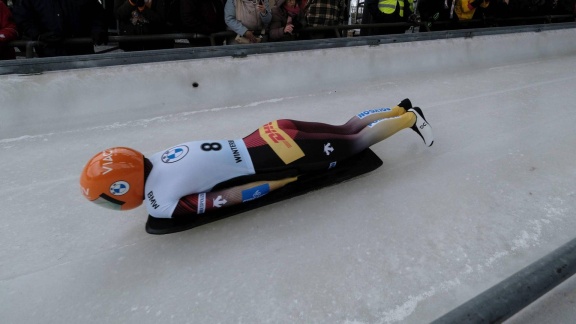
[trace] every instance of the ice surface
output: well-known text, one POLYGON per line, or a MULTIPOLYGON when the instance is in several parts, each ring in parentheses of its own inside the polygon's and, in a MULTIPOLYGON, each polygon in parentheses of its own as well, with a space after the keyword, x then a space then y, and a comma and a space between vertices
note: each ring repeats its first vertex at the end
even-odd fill
MULTIPOLYGON (((45 73, 41 75, 0 77, 0 99, 3 115, 0 130, 1 203, 0 242, 0 316, 4 323, 419 323, 433 320, 573 238, 576 228, 576 143, 575 38, 573 30, 377 46, 252 56, 242 59, 227 58, 45 73), (85 162, 96 152, 111 146, 131 146, 147 155, 187 140, 243 137, 271 119, 285 118, 342 123, 358 111, 395 104, 407 96, 422 109, 435 131, 435 144, 428 149, 412 131, 405 130, 372 148, 385 162, 379 170, 351 181, 178 234, 155 236, 144 233, 145 208, 122 213, 108 211, 86 202, 79 192, 78 177, 85 162)), ((564 302, 542 301, 516 323, 539 323, 552 319, 536 307, 553 308, 554 318, 563 323, 575 319, 574 293, 562 290, 546 297, 564 302)))

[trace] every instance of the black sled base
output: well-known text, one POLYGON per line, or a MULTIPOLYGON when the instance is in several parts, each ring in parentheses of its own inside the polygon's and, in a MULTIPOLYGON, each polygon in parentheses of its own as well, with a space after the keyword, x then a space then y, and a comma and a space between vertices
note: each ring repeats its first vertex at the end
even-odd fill
POLYGON ((186 230, 264 206, 277 202, 295 197, 309 192, 340 183, 366 173, 373 171, 383 164, 382 160, 370 149, 367 149, 362 152, 346 160, 339 162, 335 168, 324 171, 307 174, 300 176, 298 180, 268 194, 259 199, 199 215, 167 219, 149 216, 146 225, 146 232, 150 234, 154 234, 158 235, 178 232, 186 230))

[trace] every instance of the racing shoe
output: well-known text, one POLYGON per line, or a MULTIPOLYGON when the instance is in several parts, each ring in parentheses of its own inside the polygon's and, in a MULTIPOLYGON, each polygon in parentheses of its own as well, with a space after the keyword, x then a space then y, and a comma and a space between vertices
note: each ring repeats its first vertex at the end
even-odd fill
POLYGON ((412 106, 411 101, 407 98, 403 100, 396 106, 398 106, 404 108, 407 112, 408 110, 408 109, 412 108, 412 106))
POLYGON ((411 127, 424 141, 425 145, 432 146, 433 142, 434 142, 433 135, 431 127, 424 117, 422 111, 418 106, 413 108, 406 110, 415 114, 416 116, 416 120, 415 124, 411 127))

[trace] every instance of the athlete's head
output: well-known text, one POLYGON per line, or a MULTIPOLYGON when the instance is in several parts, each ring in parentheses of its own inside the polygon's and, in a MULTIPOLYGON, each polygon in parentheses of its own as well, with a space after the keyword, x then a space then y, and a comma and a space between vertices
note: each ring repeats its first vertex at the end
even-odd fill
POLYGON ((90 201, 107 208, 118 210, 127 210, 135 208, 142 204, 144 196, 144 156, 139 151, 124 147, 115 147, 103 151, 94 156, 86 165, 81 173, 80 183, 83 195, 90 201))

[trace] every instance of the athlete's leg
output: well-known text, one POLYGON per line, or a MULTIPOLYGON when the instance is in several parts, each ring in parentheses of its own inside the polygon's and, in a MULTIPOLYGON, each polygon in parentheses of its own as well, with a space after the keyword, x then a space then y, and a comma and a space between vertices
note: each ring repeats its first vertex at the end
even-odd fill
POLYGON ((403 129, 412 127, 416 121, 416 115, 411 112, 410 113, 406 113, 396 117, 377 120, 368 125, 359 132, 354 144, 362 150, 388 138, 403 129))
MULTIPOLYGON (((336 142, 345 142, 344 151, 339 156, 347 157, 355 154, 389 137, 403 129, 412 127, 416 121, 416 115, 413 113, 406 113, 398 116, 376 120, 366 126, 358 132, 354 134, 313 133, 300 132, 296 135, 295 139, 298 144, 305 141, 336 142)), ((337 148, 331 145, 334 149, 334 153, 337 148)))
POLYGON ((339 132, 343 127, 317 123, 295 123, 290 120, 280 120, 269 123, 250 135, 244 138, 255 168, 257 172, 274 172, 292 168, 305 172, 324 169, 331 167, 337 162, 356 154, 405 128, 414 128, 418 118, 414 109, 409 109, 409 114, 399 105, 389 111, 383 112, 368 112, 366 116, 355 116, 346 124, 365 125, 357 131, 352 133, 339 132), (389 115, 392 110, 393 117, 378 119, 373 119, 384 114, 389 115), (316 125, 309 132, 303 130, 316 125), (370 124, 364 121, 371 120, 370 124), (319 132, 323 130, 328 132, 319 132))
POLYGON ((425 145, 430 146, 433 144, 434 140, 431 128, 424 116, 422 111, 418 106, 410 109, 405 113, 399 116, 374 121, 361 130, 353 140, 353 146, 358 148, 358 152, 388 138, 399 131, 405 128, 410 128, 416 132, 423 140, 425 145))
MULTIPOLYGON (((258 152, 253 148, 249 149, 251 156, 256 156, 252 159, 257 170, 263 170, 270 166, 295 168, 303 172, 326 169, 336 166, 338 162, 350 157, 383 140, 391 136, 402 129, 412 127, 416 121, 416 115, 413 113, 406 113, 399 116, 378 120, 371 123, 355 134, 313 133, 298 131, 293 138, 293 141, 289 149, 285 149, 284 146, 278 146, 282 149, 276 152, 276 156, 273 154, 252 154, 258 152), (302 153, 297 158, 283 163, 279 162, 279 158, 283 155, 287 157, 297 150, 302 153)), ((262 153, 266 150, 270 150, 268 145, 260 148, 259 152, 262 153)))
POLYGON ((379 108, 366 110, 354 116, 343 125, 332 125, 323 123, 289 120, 289 123, 284 123, 282 126, 283 129, 294 129, 302 132, 311 133, 322 133, 345 134, 353 134, 357 133, 369 124, 377 120, 398 116, 403 114, 413 106, 408 99, 404 99, 401 103, 391 108, 379 108))
POLYGON ((406 98, 397 105, 391 108, 384 108, 369 110, 363 112, 351 118, 346 124, 350 128, 354 130, 353 134, 362 130, 368 125, 378 120, 390 118, 402 115, 408 111, 412 106, 410 100, 406 98))

